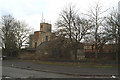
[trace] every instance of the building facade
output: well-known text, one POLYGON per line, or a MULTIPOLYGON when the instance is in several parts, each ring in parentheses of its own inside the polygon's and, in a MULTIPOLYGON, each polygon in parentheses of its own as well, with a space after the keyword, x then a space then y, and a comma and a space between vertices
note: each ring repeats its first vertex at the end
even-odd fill
POLYGON ((51 32, 52 25, 48 23, 40 23, 40 30, 39 31, 35 31, 33 35, 32 33, 29 37, 30 37, 29 40, 29 47, 32 48, 36 48, 42 43, 46 41, 48 41, 52 38, 50 37, 54 34, 51 32))

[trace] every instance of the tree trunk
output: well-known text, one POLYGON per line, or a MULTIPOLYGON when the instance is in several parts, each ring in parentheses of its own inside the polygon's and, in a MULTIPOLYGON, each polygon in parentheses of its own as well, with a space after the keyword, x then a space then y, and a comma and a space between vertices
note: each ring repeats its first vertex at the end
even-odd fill
POLYGON ((117 50, 118 44, 118 40, 116 36, 116 38, 115 48, 116 58, 116 62, 118 62, 118 48, 117 50))
POLYGON ((118 56, 119 68, 120 66, 120 27, 119 25, 118 32, 118 56))
POLYGON ((98 56, 98 48, 96 43, 95 45, 95 57, 97 60, 98 56))

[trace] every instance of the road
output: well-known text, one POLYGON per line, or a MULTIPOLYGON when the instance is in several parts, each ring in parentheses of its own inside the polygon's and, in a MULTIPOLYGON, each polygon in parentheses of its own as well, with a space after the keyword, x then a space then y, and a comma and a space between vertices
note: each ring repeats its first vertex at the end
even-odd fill
POLYGON ((2 72, 3 70, 3 75, 5 75, 17 78, 26 77, 35 77, 39 78, 37 77, 42 78, 77 78, 81 77, 79 78, 84 77, 95 77, 94 75, 98 76, 96 77, 101 77, 102 74, 102 77, 110 77, 112 75, 118 75, 118 71, 117 68, 95 68, 79 67, 71 67, 59 66, 51 65, 43 64, 39 64, 31 62, 15 61, 10 61, 6 60, 4 61, 3 62, 3 68, 2 72), (16 67, 18 68, 13 68, 16 67), (12 66, 14 67, 11 67, 12 66))
POLYGON ((16 68, 8 67, 3 67, 3 76, 7 76, 13 78, 76 78, 73 76, 71 76, 60 74, 51 73, 38 71, 28 70, 16 68))

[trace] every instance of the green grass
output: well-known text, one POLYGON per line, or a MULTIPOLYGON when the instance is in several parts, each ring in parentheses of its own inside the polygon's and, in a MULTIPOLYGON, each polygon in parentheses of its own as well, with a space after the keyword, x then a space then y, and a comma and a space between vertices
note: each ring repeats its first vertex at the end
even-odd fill
POLYGON ((94 67, 101 68, 115 68, 117 66, 106 65, 102 65, 104 66, 96 66, 94 67))
POLYGON ((27 61, 25 62, 29 61, 27 62, 32 62, 40 64, 45 64, 57 66, 63 66, 76 67, 85 67, 98 68, 117 68, 117 63, 116 65, 110 64, 101 64, 92 62, 88 63, 87 62, 85 63, 81 63, 67 62, 57 62, 47 61, 33 60, 17 60, 20 61, 27 61))
POLYGON ((110 65, 104 64, 103 66, 103 64, 89 63, 80 63, 66 62, 57 62, 43 61, 33 61, 39 63, 39 64, 43 64, 56 65, 63 66, 76 67, 74 66, 79 67, 87 67, 100 68, 116 68, 117 65, 110 65))

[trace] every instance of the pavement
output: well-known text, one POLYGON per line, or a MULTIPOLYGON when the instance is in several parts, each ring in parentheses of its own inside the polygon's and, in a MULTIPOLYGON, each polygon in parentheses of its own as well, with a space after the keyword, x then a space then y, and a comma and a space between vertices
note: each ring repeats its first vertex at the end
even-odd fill
MULTIPOLYGON (((116 68, 98 68, 84 67, 77 66, 75 67, 76 66, 73 67, 69 66, 71 67, 65 66, 52 65, 44 64, 40 64, 32 62, 21 61, 15 60, 17 61, 13 60, 5 60, 2 62, 2 66, 5 67, 12 67, 16 68, 25 69, 37 71, 39 71, 53 73, 62 74, 66 75, 77 76, 77 77, 79 76, 86 77, 90 76, 95 77, 95 76, 102 77, 111 77, 113 75, 118 75, 118 69, 116 68)), ((4 70, 3 71, 4 73, 4 70)))
POLYGON ((39 71, 30 70, 26 69, 23 69, 11 67, 3 67, 3 73, 2 73, 4 78, 7 78, 5 77, 10 78, 77 78, 75 76, 65 75, 61 74, 51 73, 39 71))

